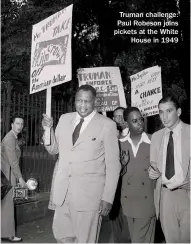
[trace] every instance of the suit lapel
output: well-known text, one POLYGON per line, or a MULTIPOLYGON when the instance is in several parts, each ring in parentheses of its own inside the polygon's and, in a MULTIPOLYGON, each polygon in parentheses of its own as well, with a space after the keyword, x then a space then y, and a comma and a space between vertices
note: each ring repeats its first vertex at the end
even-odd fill
POLYGON ((100 114, 96 113, 87 126, 84 130, 80 135, 75 144, 73 147, 73 148, 80 144, 82 142, 91 135, 94 136, 92 135, 97 133, 95 131, 98 127, 98 123, 97 123, 99 120, 99 115, 100 114))
POLYGON ((162 172, 163 160, 163 152, 164 146, 165 132, 165 128, 161 133, 161 138, 159 138, 159 149, 157 157, 158 158, 157 163, 158 161, 158 165, 157 165, 159 170, 161 171, 159 172, 162 172))
POLYGON ((76 113, 75 112, 70 120, 69 125, 67 131, 68 129, 68 143, 72 148, 73 146, 72 136, 75 124, 76 113))
POLYGON ((18 139, 15 135, 13 131, 11 129, 11 133, 10 131, 12 137, 14 138, 15 142, 15 146, 18 151, 21 151, 19 146, 18 143, 18 139))
POLYGON ((18 144, 18 140, 16 140, 16 149, 20 151, 21 151, 21 150, 18 144))

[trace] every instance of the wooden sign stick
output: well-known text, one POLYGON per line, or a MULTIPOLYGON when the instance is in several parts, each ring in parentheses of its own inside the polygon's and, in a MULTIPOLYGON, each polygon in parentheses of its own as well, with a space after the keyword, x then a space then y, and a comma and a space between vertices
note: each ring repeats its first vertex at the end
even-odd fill
MULTIPOLYGON (((49 87, 48 89, 47 87, 46 94, 46 116, 47 114, 50 118, 51 116, 51 87, 49 87)), ((47 127, 45 130, 45 145, 50 145, 51 141, 50 134, 50 128, 47 127)))

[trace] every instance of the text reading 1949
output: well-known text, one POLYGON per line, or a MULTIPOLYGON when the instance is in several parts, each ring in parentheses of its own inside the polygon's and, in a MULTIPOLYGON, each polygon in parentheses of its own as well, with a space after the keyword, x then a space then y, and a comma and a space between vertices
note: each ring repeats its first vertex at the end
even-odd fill
POLYGON ((119 12, 119 18, 116 24, 117 29, 114 29, 114 35, 129 35, 131 43, 167 43, 165 44, 172 43, 179 43, 179 29, 178 31, 179 22, 177 21, 178 13, 164 13, 160 12, 154 13, 150 12, 142 13, 129 13, 119 12))

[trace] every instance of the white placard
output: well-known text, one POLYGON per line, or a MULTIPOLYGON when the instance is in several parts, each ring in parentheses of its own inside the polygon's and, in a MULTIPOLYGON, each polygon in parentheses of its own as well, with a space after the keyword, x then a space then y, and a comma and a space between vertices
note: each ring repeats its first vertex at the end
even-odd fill
POLYGON ((119 67, 96 67, 94 68, 83 68, 78 70, 78 76, 79 86, 83 85, 84 84, 88 84, 92 86, 96 89, 97 95, 97 97, 95 107, 98 112, 103 112, 112 111, 119 106, 125 107, 126 109, 126 101, 123 86, 120 72, 119 67))
POLYGON ((159 100, 162 98, 162 94, 161 73, 161 67, 157 66, 156 66, 149 68, 142 71, 134 75, 130 76, 131 82, 131 106, 133 106, 138 107, 144 117, 146 117, 154 115, 159 113, 158 108, 158 104, 159 100))
POLYGON ((31 61, 30 86, 30 94, 35 93, 41 91, 50 87, 56 86, 71 80, 72 76, 71 63, 71 46, 72 24, 72 14, 73 4, 54 14, 40 22, 34 25, 32 31, 32 38, 31 61))

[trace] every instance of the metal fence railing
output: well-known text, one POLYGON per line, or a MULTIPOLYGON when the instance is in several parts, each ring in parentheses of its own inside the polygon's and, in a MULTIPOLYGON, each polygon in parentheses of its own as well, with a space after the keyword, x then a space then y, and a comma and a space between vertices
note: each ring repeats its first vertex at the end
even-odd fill
MULTIPOLYGON (((11 118, 15 113, 23 116, 25 125, 21 136, 19 139, 20 144, 22 153, 21 162, 21 168, 25 181, 30 177, 34 177, 38 180, 39 184, 38 190, 41 192, 46 192, 50 191, 52 175, 56 159, 56 156, 50 156, 46 151, 41 143, 42 133, 43 133, 41 123, 42 118, 42 114, 46 112, 46 99, 45 95, 40 97, 39 94, 30 95, 26 92, 20 92, 12 91, 11 94, 4 89, 1 93, 1 140, 11 128, 11 118)), ((52 100, 52 116, 54 119, 54 127, 58 121, 61 114, 68 112, 68 104, 63 100, 56 101, 52 100)))

